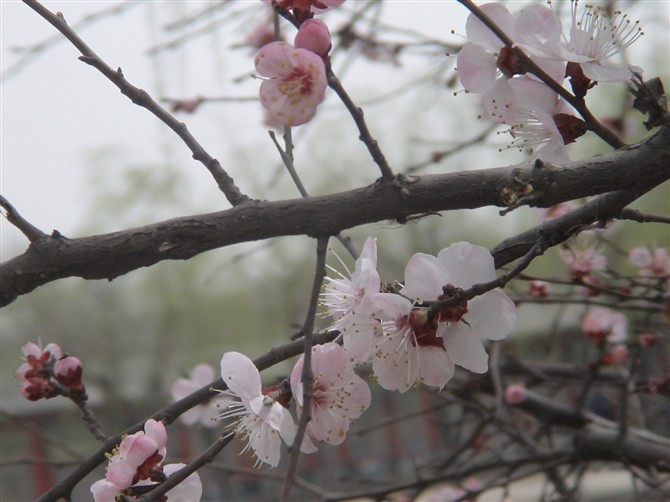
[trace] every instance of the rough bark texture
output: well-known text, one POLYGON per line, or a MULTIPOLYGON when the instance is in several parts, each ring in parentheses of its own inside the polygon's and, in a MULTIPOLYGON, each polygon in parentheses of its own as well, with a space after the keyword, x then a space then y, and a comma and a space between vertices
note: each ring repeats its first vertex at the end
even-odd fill
MULTIPOLYGON (((136 269, 170 259, 188 259, 206 251, 239 243, 290 235, 324 236, 335 235, 345 229, 385 220, 402 221, 424 213, 489 206, 505 206, 516 203, 546 208, 562 201, 613 192, 609 198, 605 197, 589 211, 584 210, 565 220, 555 240, 565 237, 567 228, 615 216, 624 206, 670 178, 670 129, 664 128, 653 136, 639 144, 562 167, 529 163, 491 169, 415 177, 399 176, 389 181, 382 180, 359 189, 323 196, 277 201, 250 201, 224 211, 173 219, 123 231, 74 239, 56 233, 33 242, 25 253, 0 265, 0 301, 3 306, 42 285, 61 278, 76 276, 88 279, 112 279, 136 269), (532 192, 526 196, 528 186, 532 186, 532 192)), ((493 250, 497 265, 501 266, 523 255, 542 229, 538 227, 502 243, 493 250)))

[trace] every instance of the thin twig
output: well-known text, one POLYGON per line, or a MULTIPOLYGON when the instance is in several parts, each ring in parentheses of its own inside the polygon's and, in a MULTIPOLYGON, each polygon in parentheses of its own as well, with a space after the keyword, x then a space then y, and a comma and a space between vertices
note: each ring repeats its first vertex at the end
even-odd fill
POLYGON ((12 224, 24 234, 32 244, 33 243, 49 236, 23 218, 14 207, 4 196, 0 195, 0 205, 4 210, 4 215, 8 222, 12 224))
POLYGON ((145 90, 135 87, 127 81, 120 68, 114 70, 106 63, 69 27, 62 13, 53 13, 35 0, 23 0, 25 4, 34 10, 65 36, 81 53, 80 60, 94 67, 112 82, 126 96, 134 103, 148 110, 175 132, 184 142, 191 151, 194 159, 200 162, 207 168, 214 178, 219 188, 234 207, 251 199, 240 191, 232 179, 216 159, 210 156, 191 134, 185 124, 179 121, 152 98, 145 90))
POLYGON ((316 258, 316 267, 308 311, 302 329, 304 340, 303 367, 301 380, 303 387, 303 402, 297 432, 292 447, 289 464, 282 489, 280 500, 284 502, 289 501, 290 492, 293 484, 301 447, 308 423, 311 417, 311 406, 313 394, 313 386, 314 378, 311 361, 313 341, 313 333, 319 296, 326 271, 326 257, 328 246, 328 237, 319 237, 317 241, 316 258))
POLYGON ((340 98, 352 117, 360 133, 359 139, 365 144, 373 160, 378 166, 381 172, 383 178, 391 180, 394 176, 393 172, 388 163, 376 140, 372 136, 367 126, 362 109, 356 106, 329 65, 327 65, 326 71, 329 87, 331 87, 340 98))

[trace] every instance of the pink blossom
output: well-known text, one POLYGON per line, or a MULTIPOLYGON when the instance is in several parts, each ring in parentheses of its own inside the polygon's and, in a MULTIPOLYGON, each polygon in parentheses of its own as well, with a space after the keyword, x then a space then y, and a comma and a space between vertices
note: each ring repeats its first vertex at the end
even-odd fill
POLYGON ((484 110, 491 119, 512 125, 509 132, 514 139, 511 146, 528 151, 535 158, 540 158, 546 162, 567 163, 570 159, 568 153, 569 145, 586 132, 585 123, 572 114, 571 108, 552 90, 543 83, 524 77, 508 81, 505 94, 500 94, 496 87, 490 94, 491 103, 483 99, 484 110))
POLYGON ((121 489, 134 485, 140 480, 155 478, 160 471, 160 465, 166 454, 167 432, 162 422, 150 419, 145 423, 144 430, 124 437, 110 459, 105 478, 121 489))
POLYGON ((516 310, 513 302, 501 290, 493 290, 469 300, 438 311, 433 318, 429 318, 427 302, 447 300, 456 296, 459 289, 466 289, 475 284, 488 282, 496 278, 492 255, 485 248, 460 241, 444 249, 436 257, 421 253, 414 254, 405 268, 405 286, 399 295, 384 293, 372 294, 373 315, 380 320, 383 333, 375 339, 373 353, 373 370, 381 386, 390 390, 406 391, 418 381, 442 389, 453 375, 455 363, 478 374, 488 370, 488 356, 483 345, 484 340, 500 340, 512 331, 516 322, 516 310))
POLYGON ((629 261, 634 265, 639 268, 639 275, 643 277, 670 277, 670 257, 666 248, 654 248, 652 253, 647 247, 634 247, 629 254, 629 261))
MULTIPOLYGON (((341 444, 344 440, 351 421, 358 418, 370 406, 371 394, 368 385, 355 373, 344 349, 333 342, 317 346, 312 349, 312 371, 314 379, 311 413, 311 419, 307 426, 307 432, 313 439, 335 445, 341 444)), ((303 403, 303 386, 301 380, 305 357, 301 357, 294 367, 290 379, 292 393, 301 411, 303 403)))
POLYGON ((59 395, 61 391, 58 385, 51 375, 55 364, 62 356, 62 350, 59 345, 52 343, 49 344, 43 349, 38 345, 33 342, 28 342, 21 346, 21 350, 26 360, 15 372, 15 376, 21 379, 21 392, 24 397, 32 402, 44 398, 48 399, 59 395))
MULTIPOLYGON (((545 124, 542 138, 534 138, 532 143, 520 147, 529 147, 540 142, 546 142, 554 131, 550 117, 538 117, 530 113, 540 109, 552 115, 557 96, 552 96, 549 88, 526 70, 520 59, 474 15, 470 14, 466 22, 466 33, 469 41, 459 52, 457 60, 458 76, 466 91, 482 94, 483 116, 497 122, 516 125, 533 121, 545 124), (539 92, 550 93, 550 105, 534 102, 527 89, 518 90, 512 85, 519 80, 536 82, 539 92)), ((546 44, 557 44, 561 31, 560 22, 550 8, 538 4, 530 5, 513 16, 502 4, 489 3, 481 6, 482 11, 490 18, 528 54, 533 55, 546 44)), ((550 59, 533 58, 558 83, 564 80, 565 66, 563 62, 550 59)), ((555 141, 560 137, 555 133, 555 141)))
POLYGON ((574 278, 581 278, 595 271, 604 270, 608 264, 608 259, 597 250, 595 246, 583 246, 575 244, 559 247, 559 255, 564 262, 570 269, 571 273, 574 278))
POLYGON ((506 402, 512 405, 518 404, 523 402, 527 399, 527 395, 525 386, 516 384, 506 386, 505 393, 505 398, 506 402))
POLYGON ((294 42, 295 47, 309 50, 320 56, 326 57, 332 46, 331 36, 327 25, 320 20, 316 19, 308 19, 302 23, 295 37, 294 42))
POLYGON ((314 117, 318 105, 324 100, 327 83, 325 68, 322 58, 307 49, 297 49, 284 42, 273 42, 264 46, 255 56, 255 67, 260 76, 267 78, 261 83, 260 94, 261 104, 283 124, 289 126, 303 125, 314 117))
POLYGON ((551 292, 551 283, 541 280, 532 280, 530 282, 529 295, 534 298, 544 298, 548 296, 551 292))
POLYGON ((603 307, 593 307, 587 313, 582 322, 582 331, 589 337, 593 339, 596 343, 601 343, 603 339, 609 343, 620 343, 626 340, 628 323, 627 318, 622 314, 603 307))
POLYGON ((54 378, 71 392, 71 397, 81 397, 85 395, 84 393, 85 389, 82 379, 83 367, 82 362, 77 357, 71 356, 66 356, 55 362, 53 369, 54 378))
MULTIPOLYGON (((199 501, 202 495, 202 484, 198 473, 194 472, 178 485, 167 492, 165 502, 195 502, 199 501)), ((115 502, 118 496, 123 494, 128 499, 133 500, 136 498, 123 493, 125 490, 105 479, 95 482, 91 487, 91 491, 95 502, 115 502)), ((168 477, 185 466, 186 464, 179 463, 163 465, 163 474, 168 477)), ((149 480, 141 480, 135 486, 146 486, 156 483, 149 480)))
POLYGON ((548 56, 552 54, 559 59, 579 64, 585 77, 593 81, 622 82, 630 80, 633 70, 642 73, 640 67, 630 67, 629 65, 612 63, 609 59, 634 43, 642 34, 639 21, 631 22, 627 15, 617 10, 610 14, 604 7, 596 5, 586 4, 581 16, 577 16, 578 2, 572 2, 572 22, 567 42, 544 47, 548 56))
MULTIPOLYGON (((221 361, 221 375, 228 387, 228 391, 222 391, 219 406, 225 410, 218 418, 235 420, 230 426, 233 435, 239 438, 249 440, 244 450, 252 449, 257 458, 257 466, 267 463, 274 468, 279 464, 281 440, 291 446, 297 430, 289 411, 268 392, 264 393, 262 388, 260 374, 251 360, 243 354, 236 352, 226 352, 221 361)), ((301 447, 302 452, 309 453, 316 450, 306 437, 301 447)))
POLYGON ((303 13, 320 13, 343 4, 344 0, 262 0, 262 2, 269 5, 276 4, 286 9, 297 11, 303 13))
MULTIPOLYGON (((213 368, 207 364, 198 364, 191 372, 188 379, 184 378, 179 378, 173 385, 171 389, 171 394, 174 400, 179 400, 184 398, 199 389, 211 383, 214 379, 215 373, 213 368)), ((220 412, 217 403, 217 398, 213 398, 204 402, 182 414, 179 418, 185 425, 192 425, 199 422, 206 427, 215 427, 218 423, 217 418, 220 412)))
MULTIPOLYGON (((497 83, 502 84, 515 75, 525 74, 526 70, 510 49, 472 13, 466 21, 466 34, 469 41, 459 52, 457 60, 458 76, 466 91, 485 94, 497 83)), ((548 7, 541 5, 530 5, 514 16, 500 3, 488 3, 480 6, 481 10, 490 18, 515 42, 532 55, 535 48, 541 48, 546 44, 554 44, 558 42, 561 31, 560 21, 548 7)), ((564 66, 561 62, 539 59, 535 62, 539 62, 557 82, 562 82, 564 74, 564 66)))
POLYGON ((328 328, 332 330, 339 330, 343 336, 344 346, 350 356, 355 362, 362 363, 369 359, 369 353, 377 323, 370 318, 370 310, 369 295, 379 292, 381 283, 380 277, 376 269, 377 263, 377 253, 376 238, 368 237, 358 258, 353 272, 348 271, 349 279, 331 267, 330 270, 337 274, 337 278, 325 277, 326 285, 322 298, 322 304, 335 322, 328 328))

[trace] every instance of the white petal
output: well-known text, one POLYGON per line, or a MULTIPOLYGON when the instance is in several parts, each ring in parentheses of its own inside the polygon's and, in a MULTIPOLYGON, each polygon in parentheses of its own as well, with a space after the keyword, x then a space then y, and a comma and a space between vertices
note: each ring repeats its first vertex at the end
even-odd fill
POLYGON ((488 356, 479 338, 466 331, 465 329, 452 329, 444 337, 445 346, 453 362, 475 373, 485 373, 488 369, 488 356))
POLYGON ((397 390, 403 393, 413 387, 418 376, 419 366, 419 360, 417 350, 402 333, 391 336, 383 336, 375 343, 373 358, 373 371, 379 384, 387 390, 397 390))
MULTIPOLYGON (((503 42, 478 19, 474 14, 470 14, 466 21, 466 34, 469 41, 482 46, 486 49, 496 53, 503 45, 503 42)), ((495 2, 481 5, 480 8, 488 17, 510 37, 515 38, 514 25, 514 20, 507 8, 500 4, 495 2)))
POLYGON ((442 389, 452 377, 454 373, 454 363, 445 350, 440 347, 431 346, 421 347, 419 352, 420 360, 420 378, 424 384, 442 389))
POLYGON ((440 251, 437 258, 445 271, 447 276, 447 282, 454 286, 466 289, 475 284, 488 282, 496 278, 494 263, 493 258, 490 253, 486 248, 465 242, 457 242, 440 251))
POLYGON ((463 318, 470 326, 461 323, 452 327, 471 333, 470 336, 481 339, 500 340, 506 337, 516 326, 516 306, 503 291, 493 290, 474 298, 468 302, 468 312, 463 318))
POLYGON ((250 400, 261 395, 261 390, 262 386, 259 372, 251 360, 246 356, 237 352, 226 352, 222 358, 221 363, 221 374, 224 381, 228 386, 230 390, 243 400, 250 400))
POLYGON ((401 292, 410 299, 431 300, 435 300, 442 293, 443 279, 443 273, 439 263, 435 256, 430 255, 423 253, 416 253, 411 257, 406 266, 405 271, 405 286, 401 292))
POLYGON ((496 65, 496 60, 495 55, 487 51, 479 45, 467 43, 460 50, 457 57, 457 64, 458 76, 461 83, 466 91, 474 93, 483 93, 489 90, 495 83, 498 71, 496 65))

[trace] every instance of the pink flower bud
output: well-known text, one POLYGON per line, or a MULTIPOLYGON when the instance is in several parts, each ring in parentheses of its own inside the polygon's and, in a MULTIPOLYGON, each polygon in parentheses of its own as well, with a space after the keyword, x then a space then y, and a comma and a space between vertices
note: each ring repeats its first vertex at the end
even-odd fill
POLYGON ((514 384, 508 386, 505 390, 505 398, 508 403, 513 405, 523 403, 527 398, 527 394, 524 385, 514 384))
POLYGON ((323 57, 327 55, 332 46, 330 33, 326 24, 317 19, 309 19, 302 23, 296 36, 294 42, 296 48, 303 48, 315 53, 323 57))
POLYGON ((84 387, 81 378, 83 370, 82 363, 77 357, 71 356, 67 356, 58 360, 54 365, 54 376, 59 383, 71 389, 81 389, 84 387))
POLYGON ((530 283, 529 295, 534 298, 542 298, 546 297, 550 294, 551 290, 551 283, 546 281, 538 280, 531 280, 530 283))

